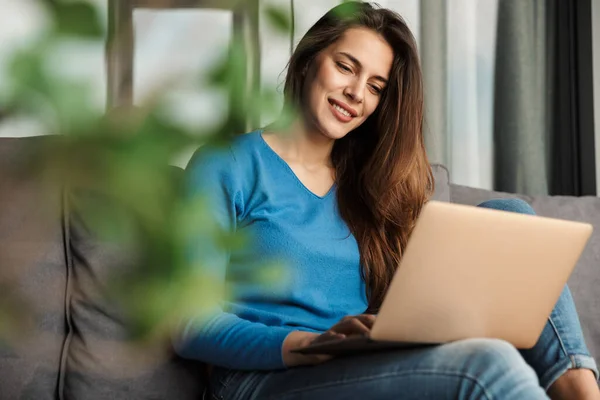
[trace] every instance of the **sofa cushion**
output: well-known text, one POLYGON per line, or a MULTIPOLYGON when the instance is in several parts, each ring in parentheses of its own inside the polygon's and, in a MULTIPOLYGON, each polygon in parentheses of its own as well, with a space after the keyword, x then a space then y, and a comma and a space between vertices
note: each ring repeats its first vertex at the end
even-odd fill
POLYGON ((575 221, 587 222, 593 224, 594 231, 574 271, 569 280, 569 285, 575 301, 588 347, 595 359, 600 361, 600 320, 597 313, 600 308, 600 293, 598 289, 600 285, 600 197, 567 197, 557 196, 547 197, 539 196, 532 199, 531 204, 539 215, 575 221))
POLYGON ((530 203, 538 215, 555 218, 591 223, 594 227, 594 231, 568 282, 576 304, 588 348, 596 360, 600 360, 600 321, 597 311, 600 307, 600 297, 598 290, 600 286, 600 197, 532 196, 516 195, 471 188, 457 185, 451 185, 451 201, 455 203, 474 205, 491 198, 518 197, 530 203))
POLYGON ((69 246, 71 258, 69 264, 73 274, 68 297, 72 332, 69 336, 67 360, 64 373, 63 398, 94 400, 107 399, 200 399, 203 393, 202 365, 176 357, 171 349, 170 341, 151 341, 145 344, 135 339, 133 323, 126 313, 120 296, 116 295, 114 284, 129 274, 145 260, 141 252, 145 247, 139 243, 139 227, 131 213, 99 195, 81 190, 69 192, 69 246), (103 222, 114 231, 110 238, 101 236, 97 230, 98 214, 103 222))
POLYGON ((59 378, 59 366, 66 332, 65 317, 65 295, 67 283, 67 274, 63 236, 62 205, 62 185, 43 178, 34 164, 36 151, 41 151, 55 139, 47 137, 32 138, 0 138, 0 317, 0 399, 52 399, 56 397, 59 378), (7 312, 18 320, 4 320, 7 312))

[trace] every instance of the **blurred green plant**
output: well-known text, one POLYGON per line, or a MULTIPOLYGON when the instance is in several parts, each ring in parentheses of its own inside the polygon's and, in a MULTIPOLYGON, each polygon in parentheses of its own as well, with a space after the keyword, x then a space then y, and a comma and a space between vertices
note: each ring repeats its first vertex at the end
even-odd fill
POLYGON ((348 18, 352 18, 355 14, 355 12, 358 8, 357 0, 344 0, 340 0, 340 4, 345 6, 336 9, 336 12, 339 18, 344 19, 348 18))
MULTIPOLYGON (((46 0, 42 3, 51 21, 48 28, 29 46, 12 55, 9 70, 9 90, 0 95, 0 109, 6 119, 17 116, 32 117, 46 127, 49 133, 61 135, 62 140, 53 142, 52 147, 44 147, 33 157, 36 169, 48 179, 65 183, 72 194, 77 194, 79 210, 85 210, 89 225, 97 236, 109 242, 135 244, 142 256, 126 276, 115 277, 110 294, 120 300, 132 319, 133 334, 142 339, 164 337, 183 315, 202 312, 203 305, 211 304, 223 294, 199 264, 210 260, 190 260, 188 244, 208 239, 223 246, 248 246, 246 239, 220 231, 211 220, 211 212, 203 199, 191 199, 186 196, 183 183, 168 165, 189 148, 207 144, 224 145, 235 133, 240 121, 266 114, 274 115, 280 107, 280 97, 273 88, 264 89, 232 102, 225 119, 216 128, 205 126, 186 127, 167 111, 168 87, 156 93, 144 103, 130 109, 109 110, 105 113, 97 111, 93 101, 94 93, 89 81, 56 73, 48 64, 56 49, 64 42, 104 42, 107 32, 97 9, 88 2, 80 0, 46 0)), ((236 38, 213 70, 199 72, 197 82, 231 92, 247 87, 245 79, 247 58, 240 38, 236 38)), ((0 296, 0 341, 15 339, 14 328, 20 326, 24 313, 14 313, 15 299, 6 300, 0 296)), ((265 19, 279 34, 288 35, 290 27, 289 10, 270 6, 263 8, 265 19)), ((282 276, 270 268, 246 279, 278 281, 282 276)), ((284 121, 292 121, 293 110, 283 110, 284 121)))

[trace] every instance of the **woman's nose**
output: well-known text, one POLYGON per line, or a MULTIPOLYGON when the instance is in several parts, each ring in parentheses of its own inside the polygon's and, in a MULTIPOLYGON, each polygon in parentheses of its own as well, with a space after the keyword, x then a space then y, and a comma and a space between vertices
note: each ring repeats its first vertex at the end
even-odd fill
POLYGON ((346 96, 355 102, 360 103, 362 103, 364 96, 364 90, 361 85, 357 84, 353 84, 355 85, 348 85, 344 91, 345 96, 346 96))

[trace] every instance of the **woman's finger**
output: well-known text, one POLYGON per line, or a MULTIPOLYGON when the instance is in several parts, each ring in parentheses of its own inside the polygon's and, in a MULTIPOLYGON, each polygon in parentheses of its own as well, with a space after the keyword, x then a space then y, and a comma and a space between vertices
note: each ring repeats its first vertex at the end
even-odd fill
POLYGON ((376 317, 375 315, 369 314, 362 314, 355 317, 355 318, 359 319, 362 323, 370 329, 371 329, 375 321, 376 317))
POLYGON ((327 331, 315 338, 312 343, 324 343, 329 341, 342 339, 346 337, 346 335, 338 333, 331 331, 327 331))
POLYGON ((376 315, 370 314, 359 314, 361 315, 349 316, 343 317, 338 324, 340 323, 349 321, 353 319, 359 319, 362 323, 370 328, 372 328, 373 325, 376 318, 376 315))
POLYGON ((330 330, 336 333, 344 334, 348 336, 351 335, 362 335, 370 332, 370 327, 364 324, 360 319, 356 318, 350 318, 352 319, 345 320, 337 324, 333 327, 330 330))

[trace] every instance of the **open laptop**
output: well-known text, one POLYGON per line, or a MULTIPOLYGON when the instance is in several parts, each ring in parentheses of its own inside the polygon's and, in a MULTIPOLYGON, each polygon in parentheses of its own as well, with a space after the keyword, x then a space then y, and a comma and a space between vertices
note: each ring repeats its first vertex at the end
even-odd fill
POLYGON ((431 201, 423 207, 398 269, 391 283, 369 336, 350 337, 309 346, 293 351, 306 354, 328 354, 339 355, 385 348, 434 345, 469 338, 496 338, 505 340, 522 349, 533 347, 539 338, 546 322, 585 246, 592 233, 592 226, 588 224, 470 206, 431 201))

